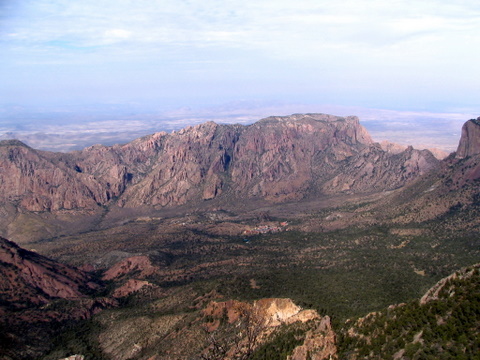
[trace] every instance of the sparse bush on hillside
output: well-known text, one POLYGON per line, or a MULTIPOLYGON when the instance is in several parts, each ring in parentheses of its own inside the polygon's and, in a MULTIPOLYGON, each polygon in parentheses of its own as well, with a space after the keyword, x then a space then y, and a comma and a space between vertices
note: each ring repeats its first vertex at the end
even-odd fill
POLYGON ((450 279, 439 293, 439 298, 430 301, 422 305, 417 301, 413 301, 370 316, 355 324, 348 323, 340 333, 338 344, 340 355, 346 358, 353 354, 361 358, 374 359, 391 359, 394 354, 402 352, 407 359, 480 359, 480 274, 478 266, 471 277, 450 279))

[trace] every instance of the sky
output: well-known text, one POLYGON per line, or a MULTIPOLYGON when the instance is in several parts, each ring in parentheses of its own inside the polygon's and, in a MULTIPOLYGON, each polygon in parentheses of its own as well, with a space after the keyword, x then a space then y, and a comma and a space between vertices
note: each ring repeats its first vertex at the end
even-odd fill
POLYGON ((413 114, 409 122, 461 117, 479 114, 480 74, 480 2, 476 0, 335 0, 184 0, 0 0, 0 132, 18 130, 19 124, 35 124, 41 129, 44 125, 88 122, 96 120, 134 120, 162 121, 175 112, 189 115, 228 108, 251 119, 264 115, 266 110, 328 112, 331 108, 341 113, 355 108, 360 116, 378 109, 379 119, 389 111, 404 118, 406 113, 413 114))

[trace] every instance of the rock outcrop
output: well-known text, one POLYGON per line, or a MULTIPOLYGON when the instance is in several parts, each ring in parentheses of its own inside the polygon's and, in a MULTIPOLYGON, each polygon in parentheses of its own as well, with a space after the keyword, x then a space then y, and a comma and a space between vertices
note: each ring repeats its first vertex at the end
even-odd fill
POLYGON ((291 360, 333 360, 338 359, 337 353, 336 336, 331 324, 330 318, 329 316, 325 316, 316 324, 314 328, 308 331, 303 344, 295 348, 292 354, 288 359, 291 360))
POLYGON ((462 159, 468 157, 480 154, 480 116, 479 118, 470 120, 465 123, 462 128, 462 133, 460 141, 456 153, 456 158, 462 159))
POLYGON ((111 280, 115 279, 117 280, 125 276, 134 274, 138 279, 143 279, 155 273, 158 268, 153 265, 149 257, 141 255, 142 256, 135 256, 129 257, 120 261, 114 265, 106 271, 103 277, 104 280, 111 280))
POLYGON ((152 284, 147 281, 138 280, 134 279, 129 279, 126 283, 116 289, 115 290, 112 295, 115 298, 119 298, 129 296, 129 295, 142 289, 143 288, 153 286, 153 284, 152 284))
MULTIPOLYGON (((470 267, 466 268, 456 272, 447 277, 440 280, 431 288, 424 294, 420 300, 420 305, 424 305, 431 301, 438 300, 439 294, 447 285, 451 280, 458 279, 467 279, 479 273, 480 273, 480 264, 477 264, 470 267)), ((453 291, 456 289, 449 289, 449 291, 453 291)))
POLYGON ((309 329, 306 334, 302 345, 296 347, 289 359, 294 360, 304 360, 311 359, 320 360, 337 358, 336 336, 328 316, 322 317, 314 310, 305 310, 295 304, 290 298, 265 298, 250 304, 233 300, 222 302, 211 302, 203 311, 204 316, 214 321, 206 324, 206 328, 208 332, 218 331, 221 318, 241 329, 242 325, 252 337, 244 339, 239 343, 244 345, 230 351, 230 358, 235 358, 232 354, 238 355, 245 346, 253 346, 252 350, 260 344, 268 340, 270 335, 281 325, 292 325, 296 323, 309 323, 309 329))
POLYGON ((272 327, 278 326, 282 324, 291 324, 298 321, 303 322, 320 318, 317 312, 313 310, 304 310, 295 304, 291 299, 285 298, 268 298, 266 299, 261 299, 255 302, 254 306, 264 319, 265 323, 272 327))
POLYGON ((291 299, 285 298, 265 298, 254 302, 253 304, 232 300, 221 302, 212 301, 203 311, 204 316, 221 319, 224 315, 229 322, 234 323, 242 316, 242 312, 247 311, 255 315, 261 325, 267 327, 276 327, 285 324, 291 324, 298 321, 303 322, 321 318, 315 310, 305 310, 295 304, 291 299))

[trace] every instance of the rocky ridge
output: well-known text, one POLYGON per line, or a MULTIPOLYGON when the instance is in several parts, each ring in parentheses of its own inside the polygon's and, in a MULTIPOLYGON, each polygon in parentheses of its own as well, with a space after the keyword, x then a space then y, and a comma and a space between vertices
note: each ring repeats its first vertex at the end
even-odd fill
MULTIPOLYGON (((356 116, 342 117, 320 114, 299 114, 291 116, 266 118, 248 126, 236 125, 221 125, 209 122, 168 134, 163 132, 140 138, 125 145, 105 146, 98 145, 69 153, 55 153, 35 150, 17 141, 0 141, 0 182, 2 186, 0 197, 0 211, 9 214, 2 221, 5 236, 16 239, 15 230, 22 216, 36 216, 38 221, 52 224, 53 218, 73 222, 73 216, 98 216, 106 208, 138 209, 142 208, 163 209, 181 205, 204 206, 211 202, 235 207, 234 203, 244 203, 245 199, 275 203, 334 195, 370 193, 399 188, 439 166, 439 162, 428 150, 421 151, 410 148, 392 150, 392 145, 386 150, 379 144, 374 143, 356 116)), ((50 227, 46 230, 50 235, 58 230, 50 227)))
POLYGON ((89 318, 106 308, 116 306, 117 300, 103 297, 93 298, 92 295, 103 287, 92 276, 78 269, 57 262, 31 251, 25 250, 9 240, 0 238, 0 340, 0 359, 27 359, 38 358, 50 348, 52 338, 57 335, 65 322, 89 318))
POLYGON ((61 264, 30 251, 20 248, 14 243, 5 239, 0 238, 0 286, 3 301, 14 307, 19 308, 25 307, 28 304, 38 305, 45 304, 54 299, 67 299, 71 300, 85 297, 85 291, 91 290, 98 287, 87 274, 77 269, 61 264))
POLYGON ((474 359, 478 353, 478 329, 480 322, 478 295, 479 294, 480 266, 478 264, 459 271, 441 280, 424 294, 420 300, 391 306, 380 312, 371 313, 353 322, 349 321, 342 331, 340 344, 343 357, 347 359, 367 359, 390 358, 396 359, 429 358, 461 358, 474 359))
POLYGON ((388 215, 394 222, 403 223, 429 221, 449 214, 455 218, 451 222, 451 226, 465 229, 474 228, 479 224, 478 216, 473 215, 478 213, 478 183, 480 179, 480 121, 471 119, 464 124, 457 152, 444 159, 437 168, 407 185, 397 193, 385 199, 377 206, 389 208, 388 215), (469 213, 469 216, 462 216, 461 213, 469 213), (459 217, 454 217, 457 212, 459 217))
POLYGON ((434 301, 439 300, 440 296, 439 295, 441 291, 445 291, 451 294, 455 291, 455 287, 448 284, 455 280, 463 280, 472 278, 480 274, 480 264, 473 265, 474 266, 462 269, 440 280, 423 295, 420 300, 420 305, 424 305, 430 302, 434 301))

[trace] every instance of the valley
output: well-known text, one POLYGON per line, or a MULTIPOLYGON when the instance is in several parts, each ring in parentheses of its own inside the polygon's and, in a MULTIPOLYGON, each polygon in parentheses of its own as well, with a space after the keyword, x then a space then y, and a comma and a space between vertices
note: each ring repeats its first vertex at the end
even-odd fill
MULTIPOLYGON (((204 124, 172 134, 160 133, 113 147, 95 146, 82 151, 62 154, 37 151, 15 141, 1 141, 1 235, 19 244, 31 257, 44 256, 88 276, 76 280, 93 286, 69 298, 50 294, 42 298, 40 306, 1 302, 4 326, 1 337, 12 342, 0 358, 57 360, 77 353, 88 359, 229 359, 306 358, 309 351, 320 359, 394 358, 401 359, 423 358, 423 348, 409 338, 390 347, 361 342, 363 338, 348 331, 353 322, 401 303, 413 304, 439 280, 480 262, 480 203, 479 199, 480 159, 478 120, 466 122, 457 152, 440 161, 428 150, 384 148, 373 142, 355 117, 343 118, 318 114, 294 115, 290 117, 270 117, 250 126, 204 124), (247 355, 245 339, 238 339, 233 324, 244 324, 242 316, 223 318, 207 311, 217 301, 252 312, 256 301, 273 298, 290 299, 294 304, 317 313, 309 322, 291 322, 276 329, 262 325, 258 343, 247 355), (212 334, 229 349, 221 355, 212 353, 212 334), (21 327, 29 323, 32 330, 22 338, 21 327), (57 330, 41 332, 51 323, 59 324, 57 330), (295 347, 305 344, 305 357, 295 347), (82 310, 76 314, 69 309, 76 306, 82 310), (206 331, 205 324, 218 324, 206 331)), ((465 354, 474 354, 472 347, 480 345, 470 335, 479 330, 480 320, 476 313, 461 345, 427 347, 433 356, 452 356, 466 346, 465 354)), ((478 301, 478 289, 473 286, 467 298, 471 302, 478 301)), ((17 261, 8 266, 18 266, 18 273, 25 274, 17 261)), ((6 295, 9 284, 1 288, 6 295)))

